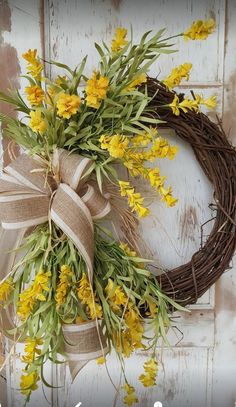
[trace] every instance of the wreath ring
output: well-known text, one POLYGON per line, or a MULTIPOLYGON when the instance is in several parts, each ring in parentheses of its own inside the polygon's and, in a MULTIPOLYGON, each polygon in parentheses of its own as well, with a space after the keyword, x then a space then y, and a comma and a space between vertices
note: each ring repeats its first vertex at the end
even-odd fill
MULTIPOLYGON (((215 203, 209 206, 217 211, 215 217, 207 222, 214 220, 214 225, 205 243, 201 245, 200 249, 194 253, 190 261, 159 276, 158 280, 163 291, 183 305, 189 305, 195 303, 218 279, 229 268, 236 246, 236 151, 227 138, 220 124, 215 124, 204 114, 191 111, 187 113, 180 112, 180 116, 175 116, 170 109, 162 108, 163 104, 169 104, 173 99, 173 92, 169 91, 161 82, 153 78, 148 78, 148 92, 152 99, 150 106, 158 111, 158 117, 165 122, 157 125, 158 127, 173 129, 180 138, 190 144, 199 163, 207 177, 213 186, 213 195, 215 203)), ((179 100, 183 101, 183 94, 178 94, 179 100)))

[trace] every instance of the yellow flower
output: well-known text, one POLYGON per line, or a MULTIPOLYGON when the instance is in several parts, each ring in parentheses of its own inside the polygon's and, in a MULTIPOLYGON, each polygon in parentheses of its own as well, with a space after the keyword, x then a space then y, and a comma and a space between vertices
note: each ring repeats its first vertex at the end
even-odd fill
POLYGON ((185 113, 187 113, 189 110, 198 111, 199 107, 196 103, 196 101, 194 100, 188 99, 190 98, 186 98, 181 102, 179 104, 179 108, 185 113))
POLYGON ((151 375, 155 375, 157 374, 158 366, 156 359, 153 358, 149 359, 149 360, 145 362, 144 367, 145 371, 148 373, 153 374, 151 375))
POLYGON ((214 109, 216 107, 217 103, 217 99, 216 95, 212 95, 212 96, 206 99, 203 98, 202 95, 197 94, 195 95, 195 99, 194 101, 199 109, 200 111, 200 105, 204 105, 205 106, 209 109, 214 109))
POLYGON ((99 301, 94 293, 85 273, 83 273, 79 285, 77 292, 78 298, 81 302, 83 304, 87 306, 87 309, 89 317, 93 320, 97 318, 100 319, 102 318, 102 308, 99 302, 99 301))
POLYGON ((37 339, 27 338, 26 340, 26 344, 24 349, 25 355, 22 356, 21 360, 25 363, 32 363, 34 360, 36 355, 38 355, 38 357, 41 353, 41 350, 37 347, 43 344, 43 342, 41 339, 37 339))
POLYGON ((179 100, 178 96, 175 94, 173 101, 168 105, 172 110, 173 113, 177 116, 179 116, 181 110, 186 113, 190 110, 198 111, 199 106, 198 105, 196 101, 197 100, 191 100, 187 98, 185 98, 181 103, 179 100))
POLYGON ((145 345, 142 344, 142 339, 144 331, 142 320, 138 312, 134 307, 132 303, 129 305, 124 317, 126 325, 128 328, 128 332, 130 336, 131 342, 133 349, 136 349, 141 348, 145 345))
POLYGON ((101 146, 101 148, 105 150, 109 148, 109 144, 111 139, 111 137, 106 135, 101 135, 99 139, 101 146))
POLYGON ((112 157, 117 158, 123 158, 127 148, 129 144, 129 141, 127 137, 116 134, 111 137, 108 148, 109 153, 112 157))
POLYGON ((156 379, 158 367, 157 362, 155 359, 151 358, 151 359, 145 362, 144 365, 145 374, 141 374, 139 377, 139 379, 145 387, 150 387, 156 385, 156 379))
POLYGON ((133 189, 128 181, 119 181, 120 191, 121 196, 125 197, 127 194, 127 190, 130 189, 133 191, 133 189))
POLYGON ((69 266, 65 265, 64 264, 61 268, 59 278, 59 284, 57 285, 55 297, 56 303, 58 308, 65 303, 67 294, 71 283, 71 278, 73 275, 73 274, 69 266))
POLYGON ((27 99, 30 103, 32 105, 40 105, 42 101, 43 101, 45 96, 44 91, 40 87, 36 85, 36 86, 25 87, 25 92, 27 95, 27 99))
POLYGON ((192 40, 204 40, 211 34, 215 31, 216 25, 215 21, 211 17, 211 19, 203 21, 204 20, 198 20, 193 22, 191 26, 184 33, 184 39, 185 41, 192 40))
POLYGON ((155 167, 157 168, 149 169, 148 172, 148 176, 150 183, 152 187, 156 187, 158 188, 162 185, 163 185, 165 178, 160 176, 160 172, 159 168, 155 167))
POLYGON ((96 359, 96 363, 99 365, 105 364, 105 360, 106 361, 105 357, 102 356, 102 357, 96 359))
POLYGON ((42 301, 46 301, 46 297, 44 293, 49 291, 48 283, 49 281, 49 277, 51 276, 51 272, 45 272, 41 269, 36 276, 34 282, 25 290, 20 294, 18 303, 17 304, 17 313, 21 319, 25 321, 33 311, 35 305, 37 300, 42 301))
POLYGON ((189 73, 192 67, 192 64, 190 63, 185 63, 181 65, 180 65, 172 70, 170 74, 163 82, 169 89, 171 89, 179 85, 180 84, 182 79, 184 78, 187 80, 189 80, 189 73))
POLYGON ((146 217, 150 214, 150 210, 148 208, 144 207, 141 205, 137 205, 135 209, 139 217, 146 217))
POLYGON ((137 255, 136 251, 133 250, 128 246, 129 245, 123 242, 122 241, 119 245, 119 246, 128 256, 132 257, 136 257, 137 255))
POLYGON ((91 300, 93 292, 92 294, 92 292, 90 284, 85 273, 83 273, 82 277, 79 283, 78 294, 78 298, 81 300, 82 304, 86 304, 87 302, 91 300))
POLYGON ((101 76, 99 72, 95 71, 94 72, 92 76, 87 82, 85 91, 86 93, 86 98, 87 106, 97 109, 100 107, 101 101, 105 99, 107 95, 107 92, 109 83, 109 79, 106 77, 101 76))
POLYGON ((31 391, 36 390, 38 387, 37 382, 39 379, 37 372, 34 372, 24 375, 21 376, 20 389, 21 387, 21 393, 25 395, 30 395, 31 391))
POLYGON ((35 296, 35 298, 40 300, 41 301, 46 301, 46 297, 41 293, 44 291, 48 292, 49 290, 48 284, 49 278, 51 275, 51 271, 45 272, 42 270, 40 270, 36 276, 33 285, 33 289, 35 296))
POLYGON ((115 36, 113 40, 112 41, 111 48, 112 52, 119 52, 128 42, 126 39, 127 33, 127 29, 120 27, 119 26, 116 30, 115 36))
POLYGON ((172 195, 172 191, 171 187, 165 189, 164 186, 165 177, 160 176, 160 173, 159 168, 154 168, 152 169, 148 169, 148 174, 147 176, 149 180, 152 187, 155 187, 162 198, 161 199, 166 202, 167 206, 170 207, 174 206, 177 203, 178 199, 174 198, 172 195))
POLYGON ((153 139, 157 134, 157 130, 155 129, 153 129, 152 134, 145 132, 141 135, 141 134, 136 135, 132 138, 132 142, 133 146, 138 147, 146 147, 153 139))
POLYGON ((125 89, 125 91, 126 91, 130 92, 135 90, 135 88, 143 83, 146 83, 147 82, 147 78, 145 74, 141 74, 137 76, 125 89))
POLYGON ((173 113, 177 116, 181 115, 180 114, 179 103, 179 99, 177 95, 175 93, 173 101, 168 105, 172 110, 173 113))
POLYGON ((38 132, 41 134, 42 134, 46 131, 47 127, 47 124, 45 119, 43 119, 41 111, 37 110, 39 111, 32 111, 30 112, 30 116, 31 118, 29 122, 29 126, 34 132, 38 132))
POLYGON ((153 378, 153 376, 149 374, 141 374, 139 377, 139 379, 142 383, 144 387, 151 387, 155 385, 156 383, 155 378, 153 378))
POLYGON ((101 148, 108 151, 111 156, 115 158, 123 158, 127 148, 129 144, 129 141, 127 137, 116 134, 112 136, 110 136, 102 135, 99 140, 101 144, 101 148))
POLYGON ((167 195, 163 197, 163 199, 166 203, 168 207, 172 207, 175 206, 175 205, 178 201, 178 199, 173 197, 171 194, 167 194, 167 195))
POLYGON ((130 206, 132 211, 136 211, 139 217, 144 217, 148 216, 150 212, 148 208, 143 207, 143 203, 144 199, 141 195, 140 193, 135 193, 135 189, 131 186, 129 182, 123 181, 119 181, 120 190, 121 196, 127 197, 129 206, 130 206))
POLYGON ((127 405, 128 407, 132 407, 131 406, 139 401, 135 393, 135 390, 133 386, 131 386, 127 383, 124 384, 123 388, 126 392, 126 394, 123 400, 125 405, 127 405))
POLYGON ((178 150, 179 149, 175 146, 171 146, 167 140, 161 137, 158 137, 154 142, 151 148, 148 152, 146 152, 145 156, 147 160, 152 162, 153 161, 157 158, 168 158, 172 160, 175 156, 178 150))
POLYGON ((127 302, 127 298, 122 289, 119 285, 118 287, 110 277, 108 280, 107 286, 105 288, 105 292, 106 292, 109 303, 113 311, 119 311, 121 307, 121 306, 125 306, 127 302))
POLYGON ((34 63, 36 59, 37 53, 37 49, 31 50, 33 49, 29 49, 27 52, 22 54, 22 56, 26 61, 30 63, 34 63))
POLYGON ((56 103, 57 107, 57 111, 58 115, 66 119, 68 119, 73 115, 75 115, 78 111, 81 101, 80 97, 76 95, 71 95, 63 92, 61 93, 60 93, 56 103))
POLYGON ((101 319, 103 315, 102 311, 102 307, 101 306, 97 301, 98 301, 96 297, 95 296, 95 301, 91 300, 91 301, 87 303, 89 314, 92 320, 99 319, 101 319))
POLYGON ((41 64, 37 59, 33 64, 29 64, 27 68, 28 69, 27 72, 29 74, 36 79, 40 79, 41 77, 41 73, 43 69, 43 64, 41 64))
POLYGON ((32 50, 30 48, 27 52, 22 55, 24 59, 28 62, 27 69, 27 73, 31 75, 36 79, 40 79, 42 70, 43 70, 43 63, 42 65, 37 57, 37 51, 36 49, 32 50))
POLYGON ((135 349, 145 348, 142 342, 144 330, 142 320, 134 304, 131 301, 128 306, 124 316, 124 320, 125 324, 122 331, 113 331, 112 340, 113 338, 113 344, 117 351, 118 352, 122 353, 125 357, 129 357, 135 349))
POLYGON ((12 280, 13 279, 9 278, 8 279, 4 281, 4 282, 0 284, 0 303, 1 301, 3 302, 7 301, 14 287, 13 286, 12 280))
POLYGON ((147 300, 147 302, 149 310, 146 314, 150 316, 152 317, 150 318, 155 318, 157 314, 158 310, 157 304, 153 301, 151 300, 147 300))
POLYGON ((178 201, 178 199, 174 198, 172 195, 172 189, 173 188, 169 187, 166 189, 162 186, 160 186, 158 190, 158 191, 162 197, 162 201, 165 201, 168 207, 173 207, 178 201))

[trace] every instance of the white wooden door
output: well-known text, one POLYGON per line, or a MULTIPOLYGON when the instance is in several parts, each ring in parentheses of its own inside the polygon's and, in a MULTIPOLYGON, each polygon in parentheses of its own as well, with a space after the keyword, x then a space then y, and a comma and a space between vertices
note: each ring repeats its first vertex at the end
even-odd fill
MULTIPOLYGON (((171 34, 181 32, 196 19, 214 17, 217 23, 217 32, 206 41, 185 43, 181 40, 176 42, 179 53, 163 57, 151 68, 150 75, 164 78, 175 65, 186 62, 194 63, 191 78, 188 84, 181 87, 181 91, 188 92, 191 88, 206 95, 216 93, 218 98, 218 114, 223 117, 227 131, 231 129, 229 136, 233 140, 236 130, 236 122, 233 105, 236 101, 235 87, 236 69, 236 32, 234 20, 236 16, 236 0, 230 0, 144 0, 51 0, 45 1, 43 14, 42 1, 8 1, 12 17, 12 33, 3 33, 4 41, 14 47, 18 56, 27 48, 38 48, 45 53, 46 57, 75 66, 84 54, 88 54, 87 75, 95 68, 98 59, 93 44, 103 39, 109 43, 116 26, 132 27, 135 41, 139 39, 143 32, 151 29, 155 31, 166 26, 171 34), (32 36, 27 35, 25 27, 31 27, 32 36)), ((173 349, 164 348, 159 354, 162 362, 156 387, 150 390, 137 385, 137 378, 141 372, 143 363, 147 356, 144 352, 139 352, 127 361, 127 377, 138 390, 139 407, 152 407, 156 401, 162 402, 164 407, 233 407, 236 400, 235 378, 236 374, 236 320, 235 316, 236 300, 234 287, 236 283, 236 269, 231 269, 191 309, 191 314, 178 316, 175 321, 179 329, 169 334, 173 349)), ((167 209, 159 202, 152 203, 152 216, 143 222, 140 229, 147 246, 152 254, 162 266, 168 269, 186 262, 199 247, 201 236, 201 225, 212 216, 208 206, 212 201, 212 189, 195 159, 191 148, 172 133, 166 133, 170 140, 179 145, 179 155, 170 165, 162 161, 160 165, 163 173, 167 175, 180 201, 175 208, 167 209)), ((59 388, 47 392, 49 405, 71 407, 82 401, 82 407, 109 407, 113 405, 115 392, 104 366, 97 366, 95 362, 90 362, 77 377, 72 385, 68 370, 64 367, 48 369, 48 375, 59 388)), ((18 357, 11 357, 8 366, 8 407, 22 404, 17 381, 21 367, 18 357)), ((112 354, 108 359, 108 368, 113 380, 118 384, 119 374, 115 358, 112 354)), ((48 406, 41 387, 33 396, 30 406, 48 406)), ((208 234, 211 226, 210 222, 204 229, 204 235, 208 234)), ((116 406, 123 406, 121 396, 116 406)), ((50 73, 53 77, 57 72, 54 67, 50 73)), ((21 59, 22 71, 24 66, 21 59)))

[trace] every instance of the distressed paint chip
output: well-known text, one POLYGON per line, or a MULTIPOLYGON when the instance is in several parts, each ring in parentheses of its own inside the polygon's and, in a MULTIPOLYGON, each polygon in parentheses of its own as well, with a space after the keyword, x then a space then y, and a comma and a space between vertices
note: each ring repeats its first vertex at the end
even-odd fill
POLYGON ((182 241, 190 240, 194 241, 195 239, 194 235, 195 237, 194 231, 198 224, 198 220, 196 212, 196 209, 191 205, 189 205, 181 215, 180 218, 180 237, 182 241))

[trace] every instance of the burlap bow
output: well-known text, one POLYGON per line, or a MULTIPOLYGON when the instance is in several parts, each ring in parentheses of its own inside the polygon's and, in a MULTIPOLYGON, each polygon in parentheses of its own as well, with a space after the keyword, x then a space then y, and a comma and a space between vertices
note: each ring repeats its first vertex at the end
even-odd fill
MULTIPOLYGON (((44 223, 51 219, 68 237, 75 245, 82 256, 87 266, 89 280, 92 281, 94 248, 94 239, 93 220, 103 218, 111 209, 107 196, 101 193, 96 183, 88 181, 86 175, 92 163, 90 159, 76 154, 71 154, 64 150, 56 150, 52 161, 55 178, 48 171, 48 166, 40 159, 35 159, 23 154, 6 167, 0 181, 0 221, 4 230, 0 243, 0 250, 12 249, 18 246, 26 230, 30 227, 44 223)), ((105 344, 101 329, 84 324, 83 329, 78 325, 81 340, 81 329, 86 335, 88 330, 93 333, 93 340, 89 342, 89 351, 86 347, 86 341, 83 341, 82 352, 75 360, 83 360, 83 366, 90 358, 88 354, 100 356, 105 352, 100 348, 105 344)), ((4 253, 0 263, 0 282, 7 274, 14 263, 14 255, 4 253)), ((10 328, 14 325, 9 315, 3 312, 2 319, 3 328, 10 328)), ((71 346, 70 353, 75 353, 73 349, 71 346)), ((76 333, 76 326, 71 330, 76 333)), ((79 345, 75 350, 80 352, 79 345)), ((77 365, 76 371, 80 370, 77 365)))

